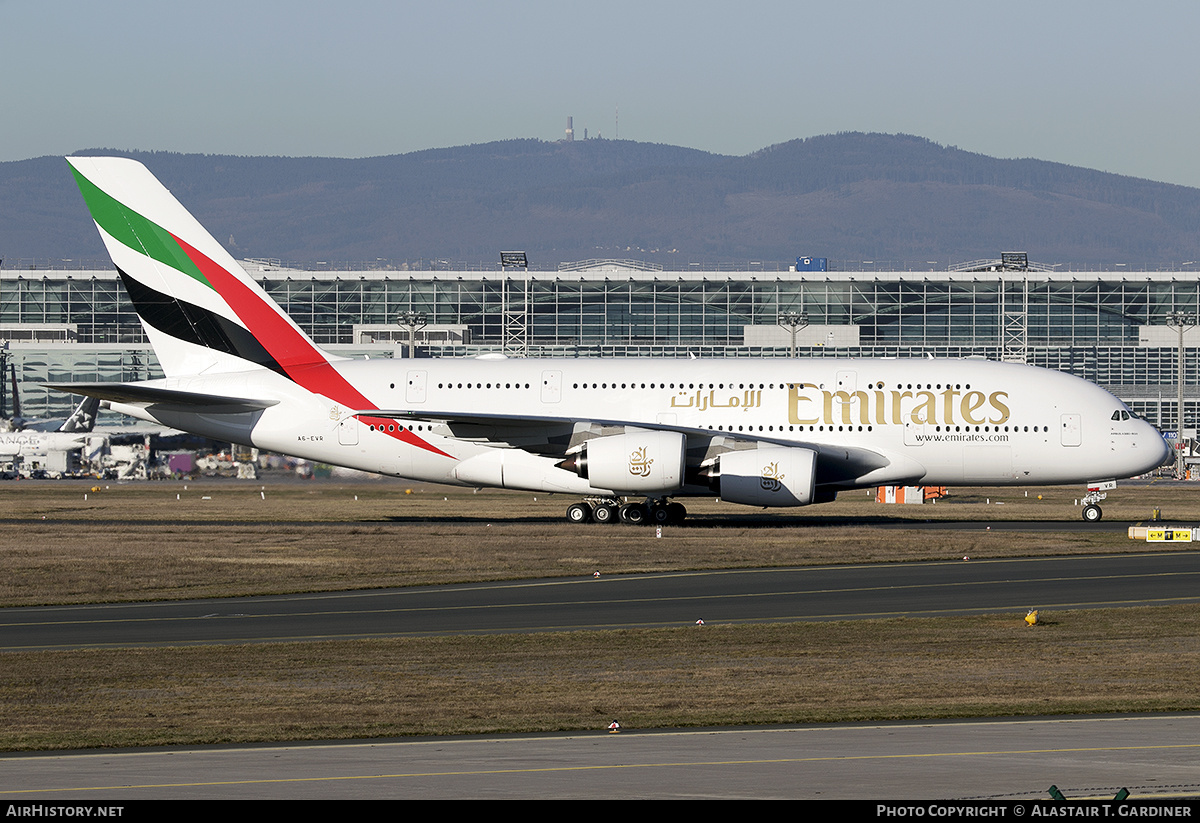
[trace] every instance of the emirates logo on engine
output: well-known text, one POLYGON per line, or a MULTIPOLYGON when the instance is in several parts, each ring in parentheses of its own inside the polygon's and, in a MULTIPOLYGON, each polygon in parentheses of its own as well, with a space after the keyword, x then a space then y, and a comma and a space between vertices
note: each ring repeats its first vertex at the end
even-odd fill
POLYGON ((760 483, 763 490, 772 492, 776 492, 782 489, 782 485, 781 481, 785 475, 779 471, 778 462, 773 462, 763 467, 760 483))
POLYGON ((651 464, 655 461, 651 458, 647 457, 647 451, 646 447, 636 448, 631 454, 629 462, 629 473, 634 476, 647 477, 651 475, 651 464))

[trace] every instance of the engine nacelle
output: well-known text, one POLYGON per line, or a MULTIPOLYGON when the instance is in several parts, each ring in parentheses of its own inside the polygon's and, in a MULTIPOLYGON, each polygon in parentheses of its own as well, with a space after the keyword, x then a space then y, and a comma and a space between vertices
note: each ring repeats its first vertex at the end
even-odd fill
POLYGON ((558 464, 562 468, 573 471, 586 479, 593 488, 610 490, 619 493, 647 493, 671 491, 683 485, 686 450, 686 436, 679 432, 651 431, 595 438, 586 441, 581 452, 558 464))
POLYGON ((749 450, 730 451, 719 455, 717 463, 717 490, 722 500, 735 503, 767 507, 789 507, 809 505, 815 501, 815 475, 817 456, 815 451, 803 448, 770 446, 749 450))

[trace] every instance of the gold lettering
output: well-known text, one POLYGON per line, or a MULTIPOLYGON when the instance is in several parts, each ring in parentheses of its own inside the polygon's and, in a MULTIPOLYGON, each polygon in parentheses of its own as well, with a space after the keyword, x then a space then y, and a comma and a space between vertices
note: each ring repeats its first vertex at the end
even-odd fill
POLYGON ((820 419, 816 417, 809 419, 800 417, 799 405, 801 401, 808 403, 814 402, 811 397, 801 393, 801 389, 817 388, 814 384, 808 383, 790 384, 789 399, 789 422, 794 424, 807 425, 819 423, 820 419))
POLYGON ((1008 396, 1007 392, 996 391, 989 396, 990 404, 999 412, 999 416, 995 419, 990 419, 988 422, 992 424, 998 424, 1006 422, 1009 419, 1010 413, 1008 406, 999 398, 1004 397, 1006 400, 1008 396))
POLYGON ((960 393, 956 390, 948 387, 946 391, 942 392, 942 396, 944 399, 943 413, 944 417, 944 422, 948 425, 955 424, 953 412, 954 408, 954 398, 960 393))
POLYGON ((859 401, 859 411, 860 421, 865 424, 869 423, 867 404, 867 397, 864 392, 858 391, 851 393, 840 391, 831 393, 825 390, 825 422, 829 424, 835 423, 833 408, 834 400, 840 407, 840 422, 844 424, 852 424, 853 405, 855 400, 859 401))
POLYGON ((963 396, 961 403, 960 410, 965 420, 968 424, 977 425, 983 424, 986 420, 974 417, 974 412, 982 406, 986 398, 982 392, 976 391, 970 391, 963 396))
POLYGON ((919 424, 923 423, 932 425, 937 423, 936 408, 936 396, 931 391, 920 391, 916 393, 916 398, 923 398, 913 410, 910 415, 911 421, 919 424))
POLYGON ((773 492, 778 491, 782 488, 781 480, 786 476, 778 470, 778 462, 773 462, 763 467, 760 483, 762 489, 773 492))
MULTIPOLYGON (((955 425, 957 415, 967 425, 1002 424, 1009 420, 1008 392, 998 391, 989 394, 976 390, 964 392, 952 388, 936 393, 930 390, 910 391, 872 389, 868 391, 823 391, 814 383, 788 384, 788 420, 796 425, 872 423, 872 417, 877 425, 913 423, 955 425)), ((699 406, 709 405, 714 408, 758 405, 756 396, 745 403, 735 396, 727 405, 720 402, 705 404, 702 397, 699 406)), ((696 403, 695 399, 689 398, 686 402, 696 403)))
POLYGON ((629 473, 634 476, 649 477, 651 470, 651 465, 654 461, 653 458, 647 457, 646 448, 642 447, 631 452, 629 466, 629 473))
MULTIPOLYGON (((869 400, 867 394, 862 391, 857 391, 852 393, 859 403, 859 423, 866 425, 870 423, 869 414, 869 400)), ((844 417, 848 417, 849 408, 846 408, 844 417)), ((850 422, 847 418, 846 422, 850 422)))

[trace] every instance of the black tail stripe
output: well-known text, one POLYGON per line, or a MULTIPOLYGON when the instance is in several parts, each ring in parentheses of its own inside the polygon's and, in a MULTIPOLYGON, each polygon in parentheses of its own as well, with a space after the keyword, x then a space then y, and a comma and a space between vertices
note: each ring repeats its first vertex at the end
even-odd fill
POLYGON ((211 311, 158 292, 141 283, 118 268, 118 272, 137 313, 146 323, 163 333, 180 340, 227 353, 287 376, 283 368, 247 329, 211 311))

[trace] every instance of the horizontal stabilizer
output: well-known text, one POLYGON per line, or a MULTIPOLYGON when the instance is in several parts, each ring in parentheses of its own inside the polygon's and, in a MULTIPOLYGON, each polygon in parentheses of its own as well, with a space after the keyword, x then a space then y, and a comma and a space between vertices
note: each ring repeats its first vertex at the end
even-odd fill
POLYGON ((278 404, 279 400, 243 398, 168 389, 139 383, 78 383, 46 384, 46 388, 123 404, 149 406, 171 411, 202 412, 209 414, 238 414, 262 410, 278 404))

